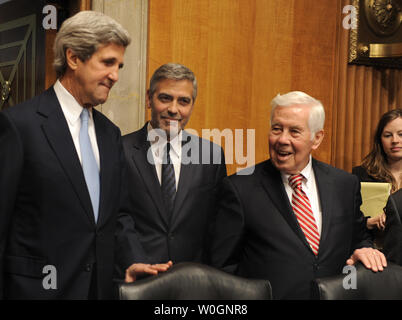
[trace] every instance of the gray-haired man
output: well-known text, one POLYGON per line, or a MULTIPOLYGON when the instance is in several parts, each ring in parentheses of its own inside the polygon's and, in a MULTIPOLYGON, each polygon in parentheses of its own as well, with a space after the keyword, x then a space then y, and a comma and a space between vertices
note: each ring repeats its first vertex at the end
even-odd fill
POLYGON ((126 226, 133 219, 136 224, 136 228, 139 239, 152 263, 171 260, 175 263, 186 261, 209 263, 210 224, 213 220, 217 201, 217 196, 221 180, 226 176, 226 168, 222 148, 212 142, 202 139, 183 130, 190 118, 197 94, 197 81, 192 71, 183 65, 173 63, 169 63, 159 67, 152 76, 147 94, 147 107, 151 109, 151 120, 141 129, 123 137, 123 142, 128 164, 127 179, 131 217, 127 216, 126 226))
POLYGON ((233 175, 223 180, 222 194, 214 234, 212 261, 215 266, 245 277, 267 279, 271 282, 274 299, 312 299, 312 280, 341 273, 343 266, 361 261, 366 267, 381 272, 386 265, 386 259, 382 253, 372 248, 372 243, 365 227, 365 221, 360 209, 361 199, 359 182, 355 176, 316 160, 311 156, 311 152, 317 149, 323 140, 325 112, 321 102, 303 92, 295 91, 283 95, 279 95, 272 100, 271 125, 269 136, 269 147, 270 159, 257 164, 251 175, 233 175))
MULTIPOLYGON (((85 11, 77 14, 64 22, 55 40, 55 68, 59 78, 53 87, 31 100, 6 110, 0 114, 0 285, 0 294, 10 299, 108 299, 112 297, 112 279, 114 260, 116 222, 119 210, 122 175, 124 160, 119 129, 93 107, 106 101, 110 90, 118 79, 118 71, 123 65, 125 49, 130 42, 130 38, 126 30, 114 20, 98 12, 85 11)), ((140 273, 156 273, 167 269, 171 264, 153 266, 139 263, 131 266, 131 278, 140 273)), ((145 261, 140 243, 134 243, 131 263, 145 261)))

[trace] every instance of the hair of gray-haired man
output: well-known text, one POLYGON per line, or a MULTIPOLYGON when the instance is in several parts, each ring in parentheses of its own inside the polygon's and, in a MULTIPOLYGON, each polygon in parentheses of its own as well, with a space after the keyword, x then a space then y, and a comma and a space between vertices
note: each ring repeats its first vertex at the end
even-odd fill
POLYGON ((194 103, 196 99, 197 95, 197 82, 196 78, 194 74, 190 69, 183 65, 176 63, 168 63, 159 67, 153 74, 150 81, 149 98, 151 98, 157 89, 157 84, 164 79, 168 79, 177 81, 184 80, 188 80, 192 83, 193 87, 192 98, 194 103))
POLYGON ((278 106, 287 107, 296 105, 300 106, 311 107, 309 115, 308 124, 311 134, 311 139, 313 139, 315 134, 316 133, 324 128, 325 118, 325 111, 321 101, 318 100, 303 92, 299 91, 293 91, 282 95, 278 94, 271 102, 271 124, 274 111, 278 106))
POLYGON ((126 48, 130 43, 131 39, 128 31, 112 18, 100 12, 92 11, 82 11, 64 21, 56 36, 53 48, 54 52, 54 60, 53 65, 58 77, 62 77, 67 70, 66 51, 68 47, 76 54, 81 61, 85 61, 91 57, 93 53, 97 51, 100 46, 114 43, 122 46, 126 48))

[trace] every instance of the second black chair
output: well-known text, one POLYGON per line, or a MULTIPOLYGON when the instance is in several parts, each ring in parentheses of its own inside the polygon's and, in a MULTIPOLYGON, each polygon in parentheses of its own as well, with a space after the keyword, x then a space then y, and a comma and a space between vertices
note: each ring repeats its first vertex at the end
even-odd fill
POLYGON ((323 278, 315 280, 314 285, 316 297, 322 300, 402 300, 402 267, 398 265, 388 262, 388 266, 381 272, 374 272, 366 268, 360 262, 356 266, 356 272, 352 277, 352 273, 323 278), (356 279, 352 279, 355 275, 356 279))

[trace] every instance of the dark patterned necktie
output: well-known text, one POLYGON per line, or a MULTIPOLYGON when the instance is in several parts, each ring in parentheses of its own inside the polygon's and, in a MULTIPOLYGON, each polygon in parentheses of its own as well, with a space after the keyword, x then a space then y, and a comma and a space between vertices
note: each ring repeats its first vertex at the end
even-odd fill
POLYGON ((174 167, 170 157, 170 143, 167 143, 166 148, 165 157, 163 158, 162 169, 162 179, 161 186, 163 198, 167 214, 168 214, 168 219, 169 221, 173 211, 174 203, 176 192, 176 185, 174 167))

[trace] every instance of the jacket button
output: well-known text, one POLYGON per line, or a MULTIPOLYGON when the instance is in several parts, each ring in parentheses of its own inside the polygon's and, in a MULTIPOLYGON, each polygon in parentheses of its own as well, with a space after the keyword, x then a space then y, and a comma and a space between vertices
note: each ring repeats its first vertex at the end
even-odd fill
POLYGON ((90 272, 92 268, 91 264, 87 264, 85 267, 85 271, 88 272, 90 272))

